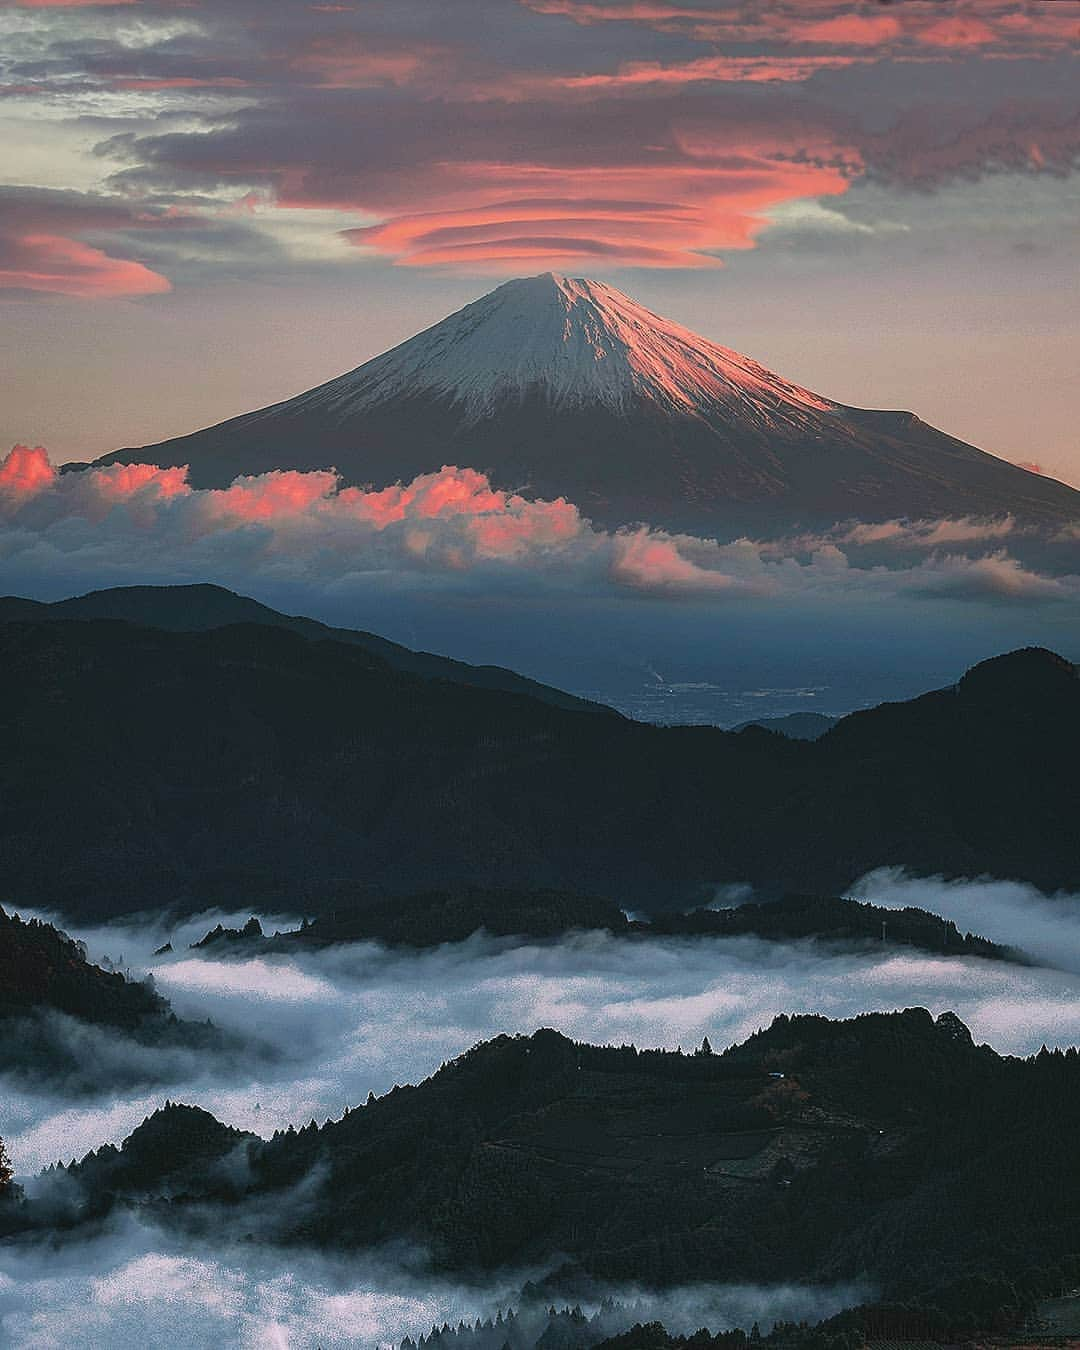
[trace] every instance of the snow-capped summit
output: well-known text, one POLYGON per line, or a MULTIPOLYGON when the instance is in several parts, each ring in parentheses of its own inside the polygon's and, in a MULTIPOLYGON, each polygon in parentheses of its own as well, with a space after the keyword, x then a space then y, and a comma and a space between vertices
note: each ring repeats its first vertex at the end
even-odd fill
POLYGON ((549 273, 510 281, 410 340, 308 395, 312 406, 320 405, 344 418, 401 394, 423 391, 448 400, 470 418, 488 417, 506 399, 521 401, 538 394, 558 410, 601 405, 620 412, 642 397, 670 410, 687 413, 717 403, 745 402, 747 413, 797 415, 798 409, 833 410, 837 405, 783 380, 756 363, 642 307, 619 290, 600 282, 549 273))
POLYGON ((645 521, 670 528, 718 534, 831 524, 840 519, 1012 514, 1020 520, 1055 522, 1080 519, 1080 492, 1009 464, 933 429, 909 413, 849 408, 781 378, 758 363, 651 312, 606 283, 548 273, 507 283, 380 356, 306 393, 194 434, 147 447, 116 451, 97 462, 187 463, 195 486, 225 486, 236 476, 278 468, 337 469, 346 482, 382 486, 454 463, 487 472, 495 486, 546 498, 566 496, 598 523, 617 525, 645 521))

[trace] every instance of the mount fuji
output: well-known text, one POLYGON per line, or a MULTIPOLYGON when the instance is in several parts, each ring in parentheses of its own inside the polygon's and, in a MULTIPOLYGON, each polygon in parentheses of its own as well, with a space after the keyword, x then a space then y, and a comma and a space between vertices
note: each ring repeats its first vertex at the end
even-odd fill
POLYGON ((337 469, 347 483, 382 487, 452 463, 485 471, 495 486, 542 498, 566 497, 597 523, 609 527, 638 522, 706 534, 828 525, 838 520, 1013 515, 1023 522, 1053 525, 1080 518, 1080 491, 1015 466, 926 425, 912 413, 847 407, 779 377, 753 360, 654 314, 604 282, 546 274, 509 282, 397 347, 308 392, 195 433, 141 448, 117 450, 94 463, 137 462, 188 466, 194 486, 225 487, 234 477, 280 469, 337 469))

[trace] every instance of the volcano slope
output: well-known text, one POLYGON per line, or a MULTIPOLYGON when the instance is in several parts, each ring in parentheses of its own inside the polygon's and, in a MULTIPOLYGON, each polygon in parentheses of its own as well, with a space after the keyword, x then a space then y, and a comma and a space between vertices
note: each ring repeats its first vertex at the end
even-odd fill
POLYGON ((190 465, 190 482, 199 487, 225 487, 236 477, 283 469, 337 469, 346 483, 382 487, 454 464, 486 472, 496 487, 546 499, 566 497, 599 525, 614 527, 641 522, 699 534, 770 533, 829 526, 839 520, 1012 515, 1023 524, 1058 526, 1080 518, 1080 491, 997 458, 928 426, 910 412, 851 408, 797 385, 744 356, 655 314, 604 282, 547 274, 510 281, 405 343, 314 389, 199 432, 155 444, 113 451, 95 462, 190 465))

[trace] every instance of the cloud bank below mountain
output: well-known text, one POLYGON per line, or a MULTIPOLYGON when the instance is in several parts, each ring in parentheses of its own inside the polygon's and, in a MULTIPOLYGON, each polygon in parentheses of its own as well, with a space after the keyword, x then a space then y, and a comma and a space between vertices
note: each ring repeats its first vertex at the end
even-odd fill
POLYGON ((829 599, 951 598, 1038 604, 1080 601, 1080 577, 1068 571, 1072 539, 1043 540, 1052 566, 1044 571, 1029 569, 1008 547, 1028 537, 1012 519, 893 522, 870 526, 848 521, 825 535, 764 541, 742 538, 727 543, 641 527, 606 532, 594 527, 570 501, 541 501, 498 490, 475 468, 451 466, 378 491, 341 486, 334 472, 277 471, 236 479, 227 489, 193 489, 184 468, 116 464, 60 475, 41 447, 16 446, 0 464, 0 568, 8 586, 32 578, 38 595, 77 576, 84 586, 148 579, 182 581, 212 577, 241 587, 260 577, 306 583, 316 590, 427 579, 434 585, 475 590, 523 585, 670 597, 739 598, 761 606, 803 595, 829 599))

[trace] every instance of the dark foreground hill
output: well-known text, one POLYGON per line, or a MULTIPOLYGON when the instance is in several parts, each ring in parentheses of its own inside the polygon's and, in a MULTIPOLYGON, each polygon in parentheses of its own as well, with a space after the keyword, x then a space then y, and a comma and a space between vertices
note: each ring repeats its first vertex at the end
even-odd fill
POLYGON ((200 1052, 225 1050, 228 1039, 209 1024, 180 1021, 151 984, 129 980, 119 972, 107 971, 88 961, 84 947, 53 926, 35 919, 25 921, 0 909, 0 1071, 24 1079, 61 1081, 69 1091, 101 1089, 105 1075, 111 1087, 132 1082, 159 1082, 168 1075, 164 1061, 155 1068, 155 1054, 173 1050, 200 1052))
POLYGON ((117 1148, 107 1146, 60 1173, 46 1210, 29 1203, 7 1221, 10 1229, 30 1231, 104 1218, 119 1205, 190 1229, 346 1250, 402 1240, 422 1245, 440 1268, 462 1272, 555 1265, 544 1287, 586 1295, 602 1283, 658 1287, 700 1281, 871 1280, 887 1299, 932 1299, 942 1287, 1018 1279, 1048 1289, 1078 1246, 1080 1059, 1075 1050, 1012 1060, 974 1043, 958 1017, 912 1009, 845 1020, 786 1016, 722 1055, 591 1047, 549 1031, 494 1039, 453 1060, 419 1087, 398 1088, 333 1122, 280 1132, 267 1142, 228 1128, 197 1108, 167 1104, 117 1148))
POLYGON ((849 716, 816 743, 795 741, 764 732, 646 726, 596 711, 569 712, 527 697, 406 675, 362 648, 254 624, 181 634, 107 621, 0 624, 0 899, 101 916, 168 905, 303 903, 309 892, 356 881, 397 893, 459 886, 576 891, 654 908, 710 898, 715 883, 735 879, 780 892, 836 894, 871 868, 895 863, 921 872, 1022 878, 1048 889, 1080 886, 1080 856, 1074 844, 1075 766, 1080 756, 1080 683, 1074 666, 1042 649, 1025 650, 979 664, 951 688, 849 716))

